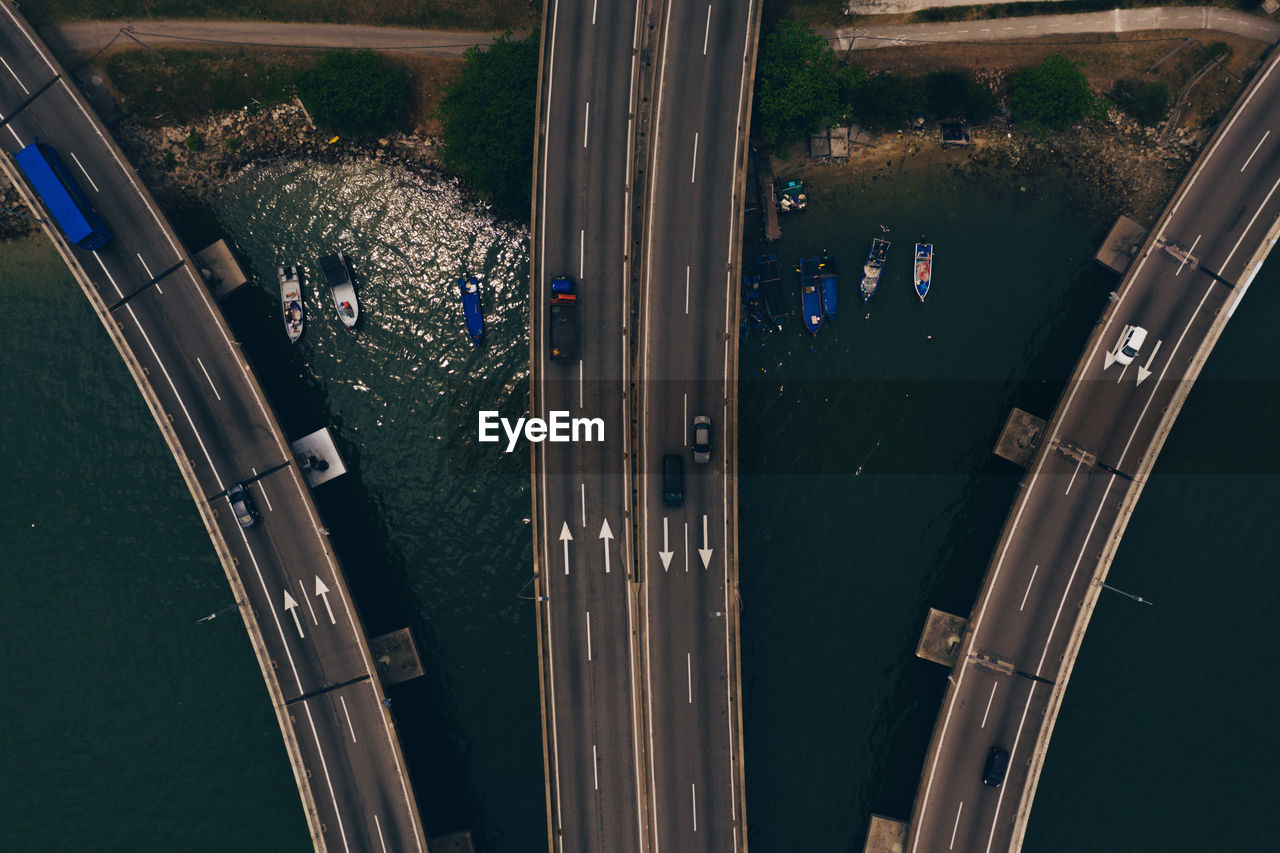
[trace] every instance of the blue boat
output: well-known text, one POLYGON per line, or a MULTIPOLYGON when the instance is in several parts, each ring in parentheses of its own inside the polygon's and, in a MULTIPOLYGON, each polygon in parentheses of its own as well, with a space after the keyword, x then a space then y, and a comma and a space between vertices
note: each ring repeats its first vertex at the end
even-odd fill
POLYGON ((756 257, 756 275, 762 292, 765 312, 769 322, 780 330, 782 326, 782 321, 787 312, 782 294, 781 274, 780 265, 776 254, 766 254, 756 257))
POLYGON ((833 321, 837 313, 837 277, 834 259, 825 254, 818 262, 818 274, 822 314, 829 321, 833 321))
POLYGON ((819 275, 819 258, 802 258, 800 271, 801 277, 800 285, 802 312, 805 327, 813 336, 817 335, 822 323, 822 312, 819 275))
POLYGON ((925 243, 916 243, 915 248, 915 257, 913 275, 915 289, 921 301, 924 301, 931 284, 933 245, 925 243))
POLYGON ((472 275, 464 279, 460 277, 458 284, 468 333, 475 344, 480 346, 484 333, 484 323, 480 301, 481 296, 478 276, 472 275))
POLYGON ((861 283, 861 294, 864 302, 869 300, 878 286, 880 276, 890 245, 889 241, 876 237, 872 242, 863 270, 863 275, 861 283))

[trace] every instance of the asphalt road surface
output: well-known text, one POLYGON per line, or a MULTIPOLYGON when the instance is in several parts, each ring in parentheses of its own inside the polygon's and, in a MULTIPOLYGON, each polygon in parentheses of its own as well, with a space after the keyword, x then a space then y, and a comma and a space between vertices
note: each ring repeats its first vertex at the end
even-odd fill
POLYGON ((1127 493, 1147 454, 1159 452, 1157 427, 1219 312, 1232 311, 1257 268, 1245 268, 1280 216, 1280 77, 1273 61, 1241 110, 1208 147, 1157 236, 1154 248, 1140 258, 1100 337, 1083 356, 1081 374, 1061 403, 1058 425, 1034 470, 1029 472, 992 568, 991 579, 971 618, 971 638, 939 717, 940 733, 925 767, 911 828, 911 851, 989 851, 1016 848, 1015 819, 1026 795, 1035 791, 1030 759, 1046 722, 1043 718, 1055 683, 1065 676, 1063 660, 1079 612, 1127 493), (1013 753, 1008 777, 1001 787, 986 787, 981 780, 986 755, 996 745, 1013 753), (1114 352, 1126 325, 1143 326, 1149 333, 1136 359, 1126 366, 1114 360, 1114 352))
POLYGON ((735 772, 741 741, 736 725, 735 602, 725 550, 730 535, 731 479, 736 460, 725 455, 737 413, 727 406, 735 368, 730 349, 736 330, 738 288, 735 273, 741 248, 733 225, 741 214, 733 190, 741 151, 739 129, 746 121, 742 95, 752 84, 746 72, 752 5, 667 0, 659 61, 645 252, 647 265, 641 330, 642 448, 638 529, 640 566, 644 574, 645 670, 653 851, 734 851, 744 848, 742 798, 735 772), (664 506, 661 466, 665 454, 682 456, 685 473, 683 507, 664 506), (710 464, 694 465, 691 456, 691 420, 704 414, 713 420, 713 452, 710 464))
POLYGON ((632 95, 637 66, 633 51, 639 33, 637 4, 598 4, 591 0, 559 0, 548 12, 540 115, 544 123, 534 251, 532 387, 534 416, 560 411, 604 421, 604 442, 533 445, 536 544, 541 571, 539 610, 543 660, 544 717, 552 849, 559 851, 639 851, 644 849, 642 776, 634 666, 637 632, 630 578, 634 576, 631 533, 628 391, 630 384, 628 218, 632 95), (550 362, 547 327, 550 278, 559 275, 572 276, 577 290, 577 360, 550 362))
MULTIPOLYGON (((137 358, 172 425, 239 569, 251 609, 260 627, 299 750, 317 808, 321 837, 331 850, 422 850, 422 832, 388 712, 381 704, 359 622, 289 449, 277 439, 272 419, 207 290, 162 227, 132 168, 111 147, 69 84, 46 59, 7 3, 0 22, 0 107, 4 120, 0 141, 7 156, 38 139, 55 149, 114 234, 112 241, 95 254, 72 248, 137 358), (224 498, 227 486, 245 481, 262 518, 253 528, 241 529, 224 498)), ((126 523, 147 524, 144 517, 126 523)))

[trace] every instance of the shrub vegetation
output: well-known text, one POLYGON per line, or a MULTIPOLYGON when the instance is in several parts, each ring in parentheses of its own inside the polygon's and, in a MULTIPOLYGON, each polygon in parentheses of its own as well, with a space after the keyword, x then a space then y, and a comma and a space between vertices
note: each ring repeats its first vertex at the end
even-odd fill
POLYGON ((1062 131, 1083 118, 1099 118, 1105 114, 1101 104, 1091 91, 1087 80, 1074 63, 1065 56, 1055 54, 1045 58, 1040 65, 1024 69, 1014 76, 1011 83, 1010 109, 1014 120, 1042 132, 1062 131))
POLYGON ((386 61, 368 49, 356 51, 328 50, 315 68, 302 71, 297 76, 297 86, 303 101, 314 120, 324 128, 353 136, 378 136, 390 131, 403 122, 408 110, 412 90, 409 73, 404 66, 386 61))
POLYGON ((458 79, 448 86, 437 113, 442 125, 442 162, 505 213, 525 219, 530 213, 536 112, 540 35, 537 29, 526 38, 513 42, 508 32, 483 51, 474 47, 467 51, 464 69, 458 79))
POLYGON ((1169 86, 1163 82, 1146 82, 1135 80, 1118 80, 1112 93, 1112 98, 1119 107, 1141 123, 1150 126, 1158 124, 1164 117, 1170 105, 1171 97, 1169 86))

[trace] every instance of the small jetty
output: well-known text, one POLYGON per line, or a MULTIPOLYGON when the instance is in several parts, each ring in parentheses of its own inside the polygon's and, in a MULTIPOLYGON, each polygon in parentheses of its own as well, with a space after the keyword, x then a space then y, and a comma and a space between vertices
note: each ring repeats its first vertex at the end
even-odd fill
POLYGON ((756 178, 759 189, 760 203, 763 215, 765 236, 766 241, 773 242, 781 239, 781 232, 778 213, 778 203, 768 153, 753 158, 756 167, 756 178))
POLYGON ((764 301, 764 306, 768 319, 776 328, 781 329, 783 319, 787 313, 782 293, 782 287, 780 265, 776 254, 759 255, 756 259, 756 274, 764 301))

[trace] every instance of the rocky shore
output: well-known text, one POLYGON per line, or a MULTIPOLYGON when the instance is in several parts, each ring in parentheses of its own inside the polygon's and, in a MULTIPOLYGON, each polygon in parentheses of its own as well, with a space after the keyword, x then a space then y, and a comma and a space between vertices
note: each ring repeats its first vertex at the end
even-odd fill
POLYGON ((1064 178, 1076 191, 1068 202, 1083 215, 1107 219, 1123 213, 1143 222, 1152 223, 1188 170, 1212 130, 1176 131, 1163 141, 1159 130, 1142 126, 1115 109, 1106 121, 1088 121, 1048 139, 999 122, 971 130, 970 146, 943 148, 936 126, 881 134, 866 144, 852 144, 849 159, 813 158, 795 155, 774 163, 775 174, 784 180, 799 177, 819 185, 825 182, 848 184, 891 179, 903 170, 937 167, 949 167, 974 180, 1009 185, 1018 191, 1034 193, 1043 178, 1060 187, 1064 178))

